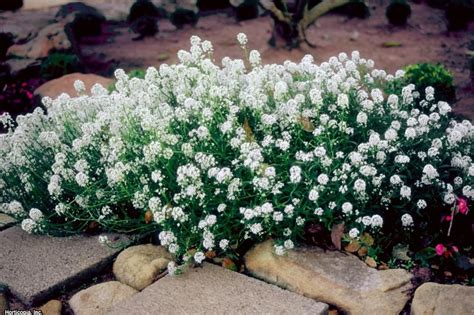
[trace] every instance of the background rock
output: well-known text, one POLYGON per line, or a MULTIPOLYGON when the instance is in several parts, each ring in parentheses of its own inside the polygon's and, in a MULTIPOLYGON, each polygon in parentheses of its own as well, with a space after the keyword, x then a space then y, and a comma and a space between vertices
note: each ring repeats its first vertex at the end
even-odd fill
POLYGON ((138 291, 128 286, 117 281, 110 281, 91 286, 91 287, 78 292, 69 300, 69 304, 74 312, 75 315, 92 315, 90 314, 99 315, 104 314, 115 304, 129 298, 137 293, 138 291))
POLYGON ((318 247, 302 248, 289 251, 288 256, 276 256, 273 252, 273 241, 267 241, 256 246, 245 255, 246 268, 255 276, 269 282, 320 301, 335 305, 349 314, 399 314, 404 307, 409 298, 405 291, 411 287, 411 274, 404 270, 399 269, 379 271, 368 267, 354 255, 333 251, 324 251, 318 247))
POLYGON ((423 315, 466 314, 472 314, 474 307, 474 287, 458 285, 445 285, 429 282, 418 287, 415 293, 411 308, 411 315, 423 315))
POLYGON ((153 282, 156 276, 166 268, 168 263, 172 258, 170 254, 163 247, 150 244, 129 247, 119 254, 114 263, 113 268, 114 274, 118 280, 138 290, 142 290, 153 282))
POLYGON ((72 73, 56 79, 47 82, 35 90, 34 94, 43 97, 48 96, 54 99, 63 93, 66 93, 73 97, 77 96, 77 93, 73 85, 76 80, 80 80, 84 82, 86 89, 86 93, 87 95, 93 85, 97 83, 101 85, 106 88, 114 81, 111 79, 92 74, 72 73))
POLYGON ((66 50, 71 48, 71 44, 65 31, 64 30, 64 23, 54 23, 43 28, 36 37, 24 44, 11 46, 7 52, 7 56, 13 56, 23 58, 38 59, 47 57, 50 51, 54 49, 57 50, 66 50))
POLYGON ((80 38, 86 36, 96 36, 101 34, 102 25, 105 21, 105 17, 100 11, 93 7, 80 2, 72 2, 62 6, 57 13, 56 16, 57 21, 66 21, 69 25, 75 38, 80 38))

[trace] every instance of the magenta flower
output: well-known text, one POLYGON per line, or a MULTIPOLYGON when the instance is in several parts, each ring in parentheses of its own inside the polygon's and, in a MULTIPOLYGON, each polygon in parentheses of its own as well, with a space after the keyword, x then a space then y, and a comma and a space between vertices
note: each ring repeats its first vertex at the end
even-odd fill
POLYGON ((437 255, 442 256, 446 250, 445 246, 443 244, 439 244, 435 246, 436 253, 437 255))
POLYGON ((466 215, 467 214, 469 210, 467 200, 463 198, 459 197, 457 201, 458 201, 457 205, 459 213, 466 215))

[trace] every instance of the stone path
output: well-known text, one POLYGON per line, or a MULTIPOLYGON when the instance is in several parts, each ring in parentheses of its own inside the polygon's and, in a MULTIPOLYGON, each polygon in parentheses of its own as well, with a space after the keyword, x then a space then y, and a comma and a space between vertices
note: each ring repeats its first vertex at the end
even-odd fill
MULTIPOLYGON (((88 279, 100 272, 111 263, 117 251, 99 244, 97 237, 89 237, 79 236, 60 238, 33 235, 29 235, 18 227, 12 227, 0 232, 0 283, 8 286, 11 292, 27 305, 40 303, 51 295, 56 293, 62 289, 72 288, 81 285, 83 280, 88 279)), ((118 235, 109 235, 110 239, 118 238, 118 235)))
POLYGON ((202 268, 197 268, 185 271, 185 273, 177 277, 167 276, 159 280, 142 291, 124 302, 119 303, 107 313, 111 315, 148 314, 315 314, 328 314, 328 305, 279 288, 256 279, 213 265, 205 263, 202 268))

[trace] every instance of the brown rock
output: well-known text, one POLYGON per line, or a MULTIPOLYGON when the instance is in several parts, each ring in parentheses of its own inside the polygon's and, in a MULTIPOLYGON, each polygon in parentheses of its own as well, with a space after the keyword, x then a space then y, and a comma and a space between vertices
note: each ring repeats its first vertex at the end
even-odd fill
POLYGON ((38 59, 47 57, 49 53, 52 49, 61 50, 66 50, 72 47, 65 30, 64 32, 64 23, 54 23, 43 28, 36 37, 24 44, 20 45, 14 45, 9 48, 7 52, 7 56, 14 56, 22 58, 38 59))
POLYGON ((156 276, 165 269, 172 258, 170 254, 163 247, 150 244, 142 245, 129 247, 119 254, 113 266, 113 270, 114 274, 119 281, 132 287, 138 290, 141 290, 153 283, 156 276))
POLYGON ((66 93, 73 97, 78 95, 74 87, 74 83, 76 80, 80 80, 84 82, 86 89, 86 95, 93 85, 97 83, 101 85, 106 88, 114 81, 111 79, 92 74, 72 73, 56 79, 47 82, 36 89, 34 93, 35 95, 39 95, 43 97, 48 96, 54 99, 58 97, 61 93, 66 93))
POLYGON ((0 292, 0 314, 4 314, 5 312, 9 307, 8 299, 7 298, 5 294, 0 292))
POLYGON ((139 292, 128 286, 117 281, 109 281, 92 286, 78 292, 69 300, 69 304, 74 312, 75 315, 89 315, 91 314, 100 315, 104 314, 114 305, 129 298, 139 292))
POLYGON ((45 304, 38 309, 41 310, 43 315, 61 315, 62 304, 60 301, 56 300, 51 300, 45 304))
POLYGON ((472 314, 474 307, 474 287, 471 287, 459 285, 445 285, 429 282, 427 282, 420 286, 415 292, 414 298, 412 303, 411 310, 411 315, 438 315, 451 314, 455 315, 460 314, 472 314))
POLYGON ((410 297, 403 291, 411 287, 411 274, 402 269, 386 270, 381 271, 368 267, 354 255, 346 254, 336 251, 325 251, 317 247, 301 248, 289 251, 288 256, 276 256, 273 252, 273 244, 270 240, 256 246, 245 255, 246 268, 254 275, 268 282, 276 284, 287 289, 315 299, 319 301, 335 305, 349 314, 399 314, 410 297))

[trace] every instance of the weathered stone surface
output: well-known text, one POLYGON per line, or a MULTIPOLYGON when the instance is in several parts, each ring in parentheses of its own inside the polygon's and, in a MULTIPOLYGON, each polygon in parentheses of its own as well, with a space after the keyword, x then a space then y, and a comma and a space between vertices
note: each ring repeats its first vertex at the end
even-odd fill
POLYGON ((62 304, 60 301, 56 300, 51 300, 38 309, 42 311, 42 315, 61 315, 62 305, 62 304))
POLYGON ((253 314, 327 314, 328 310, 327 305, 282 289, 250 277, 210 264, 204 264, 202 268, 196 268, 185 271, 182 275, 174 277, 166 276, 148 287, 128 301, 118 304, 107 313, 111 315, 132 314, 253 314))
POLYGON ((111 307, 120 302, 128 299, 137 293, 138 291, 128 286, 117 281, 109 281, 92 286, 77 293, 70 299, 69 304, 74 312, 75 315, 92 315, 90 314, 98 315, 105 314, 111 307))
POLYGON ((97 83, 101 85, 106 88, 114 81, 111 79, 92 74, 72 73, 56 79, 47 82, 42 85, 35 90, 34 94, 39 95, 43 97, 48 96, 54 99, 63 93, 66 93, 73 97, 77 96, 77 93, 74 87, 74 83, 76 80, 80 80, 84 82, 86 89, 86 93, 87 95, 93 85, 97 83))
POLYGON ((163 246, 157 246, 150 244, 140 245, 130 247, 121 252, 117 257, 113 267, 113 273, 119 281, 132 287, 138 290, 141 290, 150 285, 158 274, 168 267, 166 266, 172 258, 163 246))
MULTIPOLYGON (((0 230, 2 230, 14 224, 15 223, 15 219, 10 216, 3 213, 0 213, 0 230)), ((1 311, 0 313, 1 315, 1 311)))
POLYGON ((349 314, 399 314, 410 297, 404 292, 410 287, 411 274, 402 269, 379 271, 368 267, 355 256, 333 251, 324 251, 318 247, 306 248, 301 248, 289 251, 288 256, 276 256, 273 252, 273 244, 270 240, 256 246, 245 255, 246 268, 255 276, 269 282, 323 302, 335 305, 349 314))
POLYGON ((427 282, 420 286, 415 292, 414 298, 412 302, 411 311, 411 315, 423 315, 468 314, 472 314, 474 310, 474 287, 471 287, 459 285, 445 285, 427 282))
MULTIPOLYGON (((0 232, 0 283, 8 286, 11 292, 27 304, 40 303, 63 288, 69 288, 79 285, 84 279, 88 279, 103 270, 113 259, 117 250, 102 246, 98 241, 96 236, 52 237, 28 234, 18 227, 12 227, 0 232)), ((114 240, 119 236, 108 234, 109 239, 114 240)))
POLYGON ((65 30, 64 32, 64 23, 55 23, 47 26, 38 32, 37 36, 24 44, 11 46, 7 51, 7 55, 23 58, 38 59, 47 57, 49 53, 52 49, 61 50, 66 50, 72 47, 65 30))

